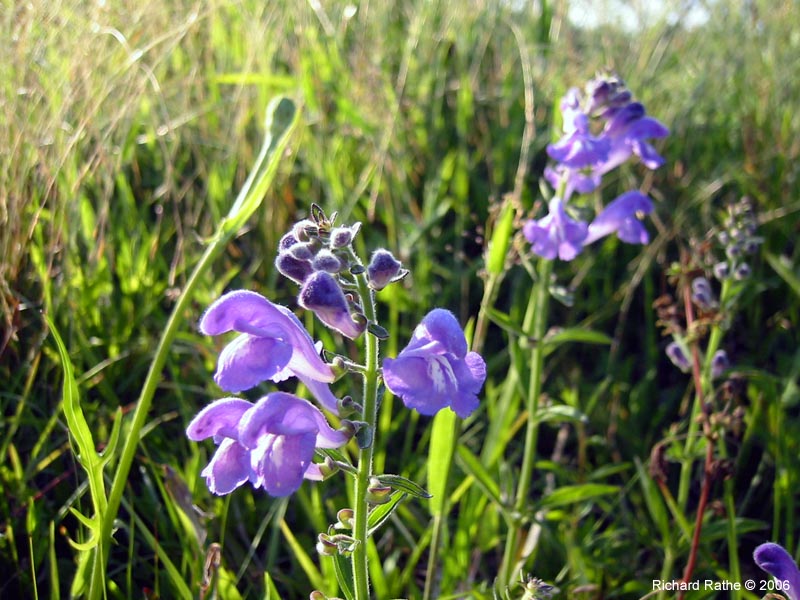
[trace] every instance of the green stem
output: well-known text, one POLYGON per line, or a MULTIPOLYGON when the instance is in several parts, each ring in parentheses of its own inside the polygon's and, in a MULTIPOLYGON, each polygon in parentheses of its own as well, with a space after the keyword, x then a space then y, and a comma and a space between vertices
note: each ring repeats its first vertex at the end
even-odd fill
POLYGON ((266 138, 252 170, 227 217, 220 224, 216 233, 191 275, 168 320, 152 361, 134 412, 109 493, 108 502, 101 524, 101 543, 94 552, 91 578, 88 596, 89 600, 98 600, 105 592, 105 574, 114 526, 143 428, 174 338, 183 325, 183 319, 189 310, 195 288, 203 278, 217 256, 222 253, 228 242, 256 210, 275 175, 290 135, 298 121, 298 114, 294 103, 286 98, 279 98, 272 101, 267 109, 266 138))
MULTIPOLYGON (((372 474, 374 447, 374 440, 369 440, 367 447, 359 450, 358 471, 356 475, 353 536, 357 542, 351 557, 353 573, 355 600, 369 600, 369 577, 367 555, 367 531, 369 507, 367 501, 367 491, 372 474)), ((378 395, 378 383, 379 339, 368 331, 365 334, 365 370, 364 377, 363 418, 370 430, 370 435, 374 435, 377 423, 378 395)), ((365 316, 369 323, 377 323, 374 295, 369 288, 366 276, 362 274, 357 277, 358 290, 365 316)))
POLYGON ((508 586, 516 574, 516 556, 519 540, 521 515, 527 503, 535 463, 539 424, 537 418, 542 385, 544 361, 544 345, 543 340, 546 332, 549 306, 549 282, 553 264, 551 260, 541 258, 537 281, 527 309, 523 329, 532 338, 531 363, 527 400, 527 423, 522 466, 515 496, 514 512, 518 520, 516 524, 511 524, 505 546, 501 576, 501 585, 508 586))
MULTIPOLYGON (((722 323, 717 322, 712 325, 705 353, 702 370, 702 395, 695 394, 688 425, 688 431, 685 444, 684 457, 679 480, 678 504, 685 511, 687 506, 693 461, 692 457, 695 444, 697 440, 699 424, 698 419, 704 398, 710 394, 713 388, 711 373, 711 363, 714 355, 721 345, 724 332, 722 323)), ((725 280, 722 285, 720 301, 721 311, 727 310, 732 288, 729 280, 725 280)))

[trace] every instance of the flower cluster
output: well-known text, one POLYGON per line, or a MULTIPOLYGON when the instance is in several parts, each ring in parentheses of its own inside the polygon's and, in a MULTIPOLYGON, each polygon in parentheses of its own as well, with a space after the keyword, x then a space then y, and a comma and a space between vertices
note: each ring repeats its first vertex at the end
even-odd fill
POLYGON ((740 201, 729 208, 729 213, 724 222, 723 228, 717 235, 720 244, 723 248, 726 258, 716 263, 713 268, 714 275, 718 280, 722 281, 732 276, 736 280, 743 280, 749 277, 751 272, 749 264, 744 261, 746 257, 755 253, 764 239, 757 236, 757 218, 750 198, 744 196, 740 201))
MULTIPOLYGON (((316 449, 334 449, 346 444, 359 428, 375 424, 343 420, 341 430, 332 428, 319 408, 307 400, 286 392, 271 392, 254 403, 230 396, 207 405, 189 424, 186 435, 195 442, 212 437, 218 448, 202 473, 212 494, 227 494, 248 481, 273 496, 286 496, 296 491, 304 479, 320 480, 337 465, 313 462, 316 449)), ((214 380, 223 390, 235 393, 250 389, 266 381, 280 382, 292 377, 301 381, 322 408, 338 416, 355 411, 367 412, 348 397, 339 401, 328 386, 338 376, 320 354, 321 350, 293 312, 254 292, 239 289, 223 295, 209 307, 198 324, 202 334, 213 336, 234 332, 239 334, 220 351, 214 380)), ((276 265, 280 272, 302 286, 297 303, 316 314, 324 324, 354 340, 367 330, 380 339, 386 332, 375 323, 369 323, 361 306, 374 307, 374 294, 408 273, 387 249, 375 250, 366 269, 356 255, 351 244, 361 225, 334 226, 335 215, 328 219, 319 207, 314 206, 311 219, 300 220, 280 241, 276 265)), ((400 397, 408 407, 429 416, 448 406, 461 417, 467 417, 478 407, 478 394, 486 377, 486 365, 478 353, 468 352, 466 338, 453 313, 435 308, 419 323, 408 346, 395 359, 385 358, 382 373, 387 388, 400 397)), ((336 361, 338 373, 352 369, 363 374, 368 368, 340 359, 336 361)), ((372 376, 380 376, 376 357, 372 376)))
MULTIPOLYGON (((316 448, 337 448, 346 443, 353 434, 352 428, 332 429, 319 409, 304 399, 282 392, 274 392, 253 403, 237 398, 226 398, 213 403, 201 411, 187 427, 188 438, 197 441, 212 437, 219 447, 203 473, 212 494, 227 494, 247 481, 275 496, 285 496, 295 491, 305 479, 321 480, 323 472, 312 460, 316 448)), ((294 376, 302 381, 324 408, 337 415, 339 403, 327 385, 335 379, 333 369, 320 358, 317 346, 295 315, 287 308, 274 304, 255 292, 240 290, 228 293, 212 304, 200 320, 199 330, 206 335, 218 335, 232 331, 240 333, 220 353, 214 379, 221 388, 232 393, 247 390, 267 380, 278 382, 294 376)))
POLYGON ((644 244, 649 241, 648 233, 640 220, 653 209, 651 200, 639 191, 628 191, 609 203, 590 223, 574 218, 568 213, 569 201, 575 192, 586 194, 600 187, 602 176, 635 156, 649 169, 659 168, 665 161, 647 140, 668 136, 668 129, 657 120, 647 115, 643 104, 634 101, 624 82, 614 75, 602 74, 588 83, 584 94, 576 88, 571 88, 560 102, 564 135, 560 140, 547 146, 548 155, 558 164, 545 170, 545 178, 557 192, 548 205, 548 215, 538 220, 531 220, 524 225, 523 231, 535 254, 550 259, 573 260, 587 245, 614 232, 623 242, 644 244))
MULTIPOLYGON (((357 338, 366 330, 367 322, 362 310, 350 292, 355 286, 353 277, 363 272, 363 266, 355 259, 351 244, 360 229, 360 222, 350 226, 334 226, 335 214, 329 219, 316 206, 311 218, 299 221, 280 241, 275 266, 283 275, 301 285, 298 302, 303 308, 313 311, 325 325, 351 339, 357 338)), ((380 249, 374 252, 367 270, 369 284, 372 289, 379 290, 389 284, 406 276, 407 272, 388 250, 380 249)))

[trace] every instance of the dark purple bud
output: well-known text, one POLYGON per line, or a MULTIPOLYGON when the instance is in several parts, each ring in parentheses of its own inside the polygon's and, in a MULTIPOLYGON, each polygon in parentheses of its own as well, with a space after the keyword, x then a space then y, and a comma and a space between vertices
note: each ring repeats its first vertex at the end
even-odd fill
POLYGON ((750 237, 744 241, 743 245, 743 249, 744 253, 749 254, 753 254, 758 251, 758 249, 763 240, 762 238, 750 237))
POLYGON ((687 355, 681 345, 673 341, 667 345, 665 352, 671 362, 683 372, 686 373, 691 370, 691 364, 687 355))
POLYGON ((741 281, 750 277, 751 273, 751 269, 747 263, 740 263, 736 268, 734 272, 734 279, 741 281))
POLYGON ((343 267, 342 261, 330 251, 325 249, 319 251, 312 261, 312 266, 315 271, 325 271, 334 274, 340 272, 343 267))
POLYGON ((743 248, 741 243, 735 242, 726 247, 726 254, 728 258, 732 259, 740 257, 742 253, 743 248))
POLYGON ((348 302, 342 290, 332 275, 324 271, 316 271, 306 279, 298 297, 298 303, 303 307, 314 312, 321 321, 329 327, 352 339, 359 337, 366 328, 366 319, 351 315, 348 302))
POLYGON ((369 286, 373 289, 380 290, 390 283, 401 274, 402 269, 402 265, 388 250, 382 249, 378 249, 373 252, 367 271, 369 282, 369 286))
POLYGON ((283 236, 279 242, 278 249, 280 251, 287 250, 299 242, 294 236, 291 231, 283 236))
POLYGON ((692 289, 692 299, 702 310, 708 310, 716 306, 716 301, 709 281, 704 277, 698 277, 693 280, 691 285, 692 289))
POLYGON ((298 241, 304 242, 316 237, 318 233, 318 227, 316 223, 308 219, 304 219, 293 225, 292 234, 298 241))
POLYGON ((289 248, 288 251, 295 259, 306 261, 311 261, 314 257, 316 253, 316 245, 312 242, 302 242, 294 245, 289 248))
POLYGON ((334 228, 331 232, 330 237, 330 245, 332 249, 337 249, 344 248, 351 244, 361 227, 361 223, 357 222, 351 226, 342 226, 334 228))
POLYGON ((281 274, 301 285, 309 275, 311 275, 314 271, 310 261, 297 259, 292 254, 287 251, 283 251, 278 256, 275 263, 276 267, 281 274))
POLYGON ((725 260, 714 265, 713 269, 714 275, 719 281, 723 281, 730 276, 730 271, 729 264, 725 260))
POLYGON ((713 379, 717 379, 731 366, 727 354, 724 350, 718 350, 713 356, 711 362, 711 374, 713 379))

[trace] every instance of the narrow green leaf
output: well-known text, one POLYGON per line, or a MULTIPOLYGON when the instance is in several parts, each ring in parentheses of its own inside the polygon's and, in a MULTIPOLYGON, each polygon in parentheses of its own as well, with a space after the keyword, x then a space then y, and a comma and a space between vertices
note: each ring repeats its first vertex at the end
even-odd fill
POLYGON ((453 456, 457 439, 458 427, 457 415, 452 410, 440 410, 433 419, 431 439, 429 446, 429 457, 427 463, 427 486, 432 496, 429 506, 431 516, 440 515, 444 510, 447 497, 447 486, 452 465, 453 456))
POLYGON ((567 343, 580 343, 602 345, 610 345, 613 340, 605 334, 597 331, 580 327, 572 328, 554 328, 549 331, 544 340, 546 354, 551 352, 561 345, 567 343))
POLYGON ((460 466, 466 473, 473 477, 487 496, 499 506, 503 505, 498 485, 494 478, 487 472, 480 460, 471 453, 467 448, 462 445, 458 445, 456 453, 460 466))
POLYGON ((635 464, 647 508, 660 533, 663 541, 669 539, 670 535, 670 529, 668 513, 661 494, 654 482, 643 466, 640 460, 637 458, 635 464))
POLYGON ((490 275, 500 275, 505 269, 505 263, 511 241, 513 234, 513 225, 515 212, 511 201, 506 200, 496 221, 494 230, 490 241, 486 266, 487 270, 490 275))
POLYGON ((322 575, 303 547, 294 535, 291 529, 284 519, 281 519, 279 523, 280 529, 287 541, 288 545, 314 589, 324 589, 324 585, 325 581, 322 575))
POLYGON ((349 559, 337 553, 332 556, 335 571, 340 590, 344 595, 347 600, 354 600, 355 596, 354 592, 352 568, 351 563, 349 559))
POLYGON ((375 506, 369 513, 367 526, 368 528, 367 536, 369 537, 383 525, 408 494, 401 492, 393 492, 390 497, 390 501, 384 504, 375 506))
POLYGON ((551 509, 589 500, 603 496, 619 493, 620 488, 612 485, 590 483, 592 484, 585 484, 566 486, 557 489, 547 496, 543 498, 540 504, 541 507, 551 509))
POLYGON ((543 422, 562 422, 587 423, 588 419, 582 412, 575 408, 567 405, 551 405, 538 410, 535 416, 535 421, 540 423, 543 422))
POLYGON ((786 257, 774 255, 766 252, 765 256, 768 262, 773 269, 795 293, 796 295, 800 296, 800 277, 794 272, 793 267, 790 262, 786 257))
POLYGON ((375 476, 383 484, 389 486, 395 490, 403 492, 412 496, 424 499, 432 498, 430 493, 429 493, 417 483, 399 475, 387 474, 375 476))

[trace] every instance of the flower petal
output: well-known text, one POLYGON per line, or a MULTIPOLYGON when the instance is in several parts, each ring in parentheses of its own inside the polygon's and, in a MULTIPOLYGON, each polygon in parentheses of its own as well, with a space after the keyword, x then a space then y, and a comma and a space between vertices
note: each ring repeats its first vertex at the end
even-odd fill
POLYGON ((650 239, 646 229, 639 220, 638 216, 652 212, 653 208, 652 202, 643 194, 634 190, 623 194, 609 204, 593 221, 588 228, 588 236, 584 242, 588 244, 612 233, 616 233, 621 240, 630 243, 646 244, 650 239))
POLYGON ((276 338, 264 337, 258 337, 243 333, 226 346, 220 354, 214 380, 222 389, 232 392, 238 392, 249 389, 266 380, 274 379, 286 367, 293 355, 293 347, 276 338))
POLYGON ((302 483, 305 474, 313 459, 315 435, 311 432, 304 434, 270 436, 259 457, 255 451, 252 457, 261 459, 253 467, 259 476, 258 484, 264 488, 270 495, 277 497, 288 496, 297 490, 302 483))
POLYGON ((753 556, 756 563, 759 567, 771 575, 777 580, 789 585, 789 589, 782 588, 782 591, 787 593, 791 600, 800 600, 800 572, 794 560, 782 546, 774 543, 764 543, 757 547, 753 556))
POLYGON ((241 443, 251 449, 260 445, 259 439, 267 435, 294 435, 311 433, 316 437, 318 426, 314 416, 319 410, 307 401, 291 394, 280 392, 274 392, 260 399, 241 419, 238 432, 241 443))
POLYGON ((200 411, 190 423, 186 431, 188 438, 194 441, 199 441, 210 437, 219 435, 229 438, 237 438, 239 424, 245 412, 253 407, 253 403, 237 398, 225 398, 214 402, 200 411))
POLYGON ((254 473, 251 468, 249 451, 232 439, 225 439, 219 447, 210 462, 201 473, 206 479, 207 485, 212 494, 223 495, 231 492, 249 479, 253 478, 254 473))

